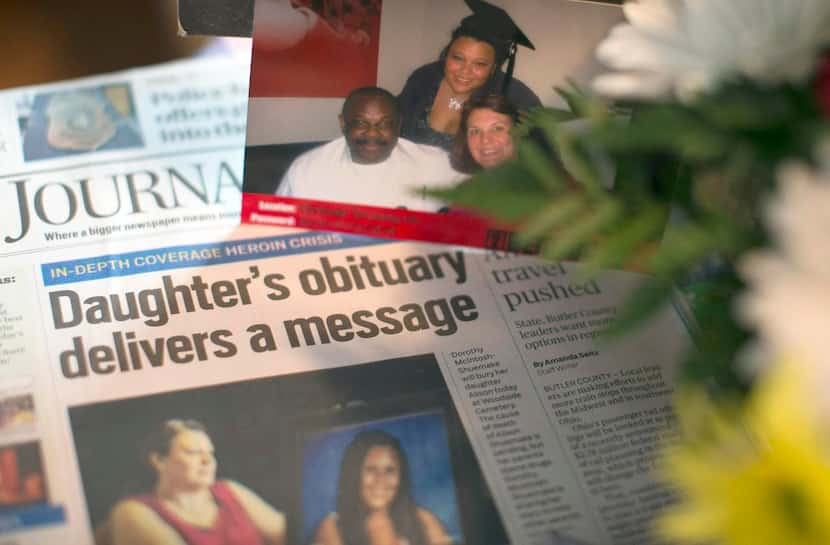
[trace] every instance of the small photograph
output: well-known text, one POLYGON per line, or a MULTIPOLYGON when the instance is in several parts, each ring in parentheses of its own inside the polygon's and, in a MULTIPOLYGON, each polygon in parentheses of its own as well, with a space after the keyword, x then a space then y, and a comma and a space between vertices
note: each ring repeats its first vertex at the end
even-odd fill
POLYGON ((374 525, 387 528, 410 543, 436 544, 443 543, 463 543, 445 419, 439 411, 366 422, 309 434, 303 444, 303 518, 304 542, 322 545, 345 543, 381 543, 380 534, 374 540, 369 529, 374 525))
MULTIPOLYGON (((372 221, 388 222, 397 237, 435 240, 436 225, 468 227, 471 212, 453 209, 427 195, 427 190, 456 185, 474 174, 500 165, 514 157, 518 147, 512 130, 526 113, 540 106, 564 106, 554 89, 571 81, 585 83, 600 69, 592 50, 622 17, 622 11, 612 6, 561 0, 417 0, 374 2, 367 0, 324 0, 305 2, 282 0, 256 0, 254 15, 254 33, 244 179, 245 207, 243 222, 271 215, 270 222, 318 229, 329 223, 336 229, 373 235, 372 221), (303 40, 313 20, 327 22, 348 11, 343 23, 327 23, 362 37, 354 43, 365 43, 363 28, 379 28, 376 62, 355 61, 348 46, 329 45, 325 52, 295 68, 292 60, 266 56, 267 51, 283 41, 303 40), (264 80, 275 78, 287 85, 312 78, 308 73, 318 74, 331 92, 322 95, 295 88, 280 94, 265 91, 264 80), (371 83, 341 85, 343 70, 371 83), (289 32, 264 32, 282 25, 300 28, 289 32)), ((482 228, 479 246, 484 246, 487 228, 482 228)), ((462 243, 461 239, 441 238, 442 242, 462 243)))
POLYGON ((18 393, 12 394, 0 395, 0 434, 30 431, 34 429, 36 419, 34 401, 33 397, 31 393, 18 393))
POLYGON ((39 441, 28 441, 0 446, 0 536, 31 528, 65 523, 66 515, 62 504, 54 505, 50 503, 48 484, 42 456, 42 447, 39 441))
POLYGON ((433 545, 455 543, 502 545, 508 540, 469 440, 457 415, 435 356, 428 354, 338 368, 73 407, 68 411, 91 525, 97 545, 152 544, 200 545, 204 543, 302 545, 336 543, 433 545))
POLYGON ((352 88, 376 85, 382 0, 259 0, 255 5, 256 12, 253 26, 254 44, 252 51, 252 63, 258 68, 251 74, 250 95, 260 97, 345 97, 352 88))
POLYGON ((103 150, 114 150, 143 147, 143 140, 137 118, 130 85, 125 83, 37 94, 31 103, 28 116, 20 119, 19 123, 23 145, 23 154, 26 161, 49 159, 103 150))
POLYGON ((255 492, 239 482, 225 478, 217 478, 218 465, 213 440, 208 429, 198 420, 172 418, 163 422, 142 440, 141 455, 146 475, 141 485, 145 492, 126 495, 114 504, 107 521, 95 528, 95 540, 97 544, 120 543, 180 543, 179 538, 192 545, 205 543, 204 539, 210 538, 212 543, 228 543, 222 537, 233 536, 229 543, 281 545, 285 540, 285 517, 255 492))
POLYGON ((0 515, 34 504, 44 504, 48 502, 46 479, 43 468, 39 443, 35 441, 0 447, 0 515))

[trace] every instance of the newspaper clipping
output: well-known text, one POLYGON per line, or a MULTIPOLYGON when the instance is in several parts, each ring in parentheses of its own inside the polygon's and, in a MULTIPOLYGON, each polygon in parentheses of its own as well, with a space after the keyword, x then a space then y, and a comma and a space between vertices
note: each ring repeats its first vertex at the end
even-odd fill
POLYGON ((672 362, 689 341, 680 313, 669 307, 638 336, 611 344, 597 341, 629 292, 648 279, 634 273, 610 272, 591 280, 581 277, 573 264, 544 262, 527 256, 317 231, 238 225, 246 88, 244 63, 210 59, 0 93, 0 190, 3 196, 0 268, 0 544, 335 544, 343 543, 643 545, 650 520, 672 497, 652 479, 654 445, 671 434, 672 362))
POLYGON ((147 535, 147 542, 172 543, 209 524, 178 511, 174 498, 203 490, 234 505, 236 522, 273 543, 330 543, 353 527, 366 533, 372 507, 403 503, 397 536, 413 530, 426 543, 554 543, 557 534, 590 543, 643 544, 649 519, 671 498, 651 480, 654 444, 670 431, 671 360, 687 341, 678 315, 671 308, 638 338, 612 345, 596 344, 595 337, 615 315, 622 296, 645 279, 632 273, 610 273, 586 282, 573 273, 573 266, 506 254, 473 253, 450 247, 388 241, 324 232, 275 233, 250 226, 231 231, 118 242, 50 252, 33 265, 5 270, 0 295, 5 420, 3 456, 10 479, 2 525, 20 542, 123 543, 124 535, 147 535), (372 482, 371 468, 395 474, 372 482))
POLYGON ((104 240, 109 236, 134 237, 167 230, 194 229, 217 222, 238 223, 247 94, 247 67, 244 59, 216 58, 177 63, 81 80, 0 92, 0 201, 4 206, 0 221, 0 256, 104 240))

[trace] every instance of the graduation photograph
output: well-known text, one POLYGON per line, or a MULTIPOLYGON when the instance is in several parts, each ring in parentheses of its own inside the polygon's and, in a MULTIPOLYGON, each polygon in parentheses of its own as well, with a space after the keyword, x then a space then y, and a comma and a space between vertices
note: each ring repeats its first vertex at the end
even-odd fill
POLYGON ((559 0, 255 0, 252 61, 245 162, 243 221, 310 227, 324 227, 374 235, 372 221, 407 227, 379 232, 384 236, 464 243, 469 241, 435 239, 442 226, 469 225, 473 214, 451 208, 428 194, 428 190, 450 187, 516 156, 513 128, 526 113, 541 106, 563 106, 554 89, 569 82, 586 82, 601 70, 591 51, 622 17, 622 11, 614 6, 559 0))

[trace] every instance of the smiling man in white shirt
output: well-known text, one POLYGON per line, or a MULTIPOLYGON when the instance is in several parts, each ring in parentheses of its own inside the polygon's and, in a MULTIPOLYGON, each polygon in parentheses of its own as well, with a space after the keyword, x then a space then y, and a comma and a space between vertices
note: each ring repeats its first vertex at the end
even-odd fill
POLYGON ((276 195, 386 207, 402 207, 413 210, 438 211, 442 204, 423 195, 423 189, 452 185, 464 176, 451 168, 448 154, 439 148, 414 143, 399 137, 401 122, 397 100, 390 92, 377 87, 363 87, 351 92, 345 101, 339 117, 342 137, 302 154, 292 163, 278 187, 276 195))

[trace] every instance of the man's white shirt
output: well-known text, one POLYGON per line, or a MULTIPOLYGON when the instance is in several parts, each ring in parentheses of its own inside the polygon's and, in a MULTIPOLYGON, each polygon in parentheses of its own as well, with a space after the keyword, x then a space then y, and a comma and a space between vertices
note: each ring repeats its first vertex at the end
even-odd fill
POLYGON ((376 164, 361 164, 353 162, 344 136, 308 151, 296 158, 287 171, 277 189, 276 195, 386 207, 404 207, 411 210, 430 211, 435 212, 444 205, 440 202, 426 197, 422 193, 425 188, 436 188, 452 185, 466 176, 451 167, 448 154, 440 148, 418 144, 400 137, 388 159, 376 164))

